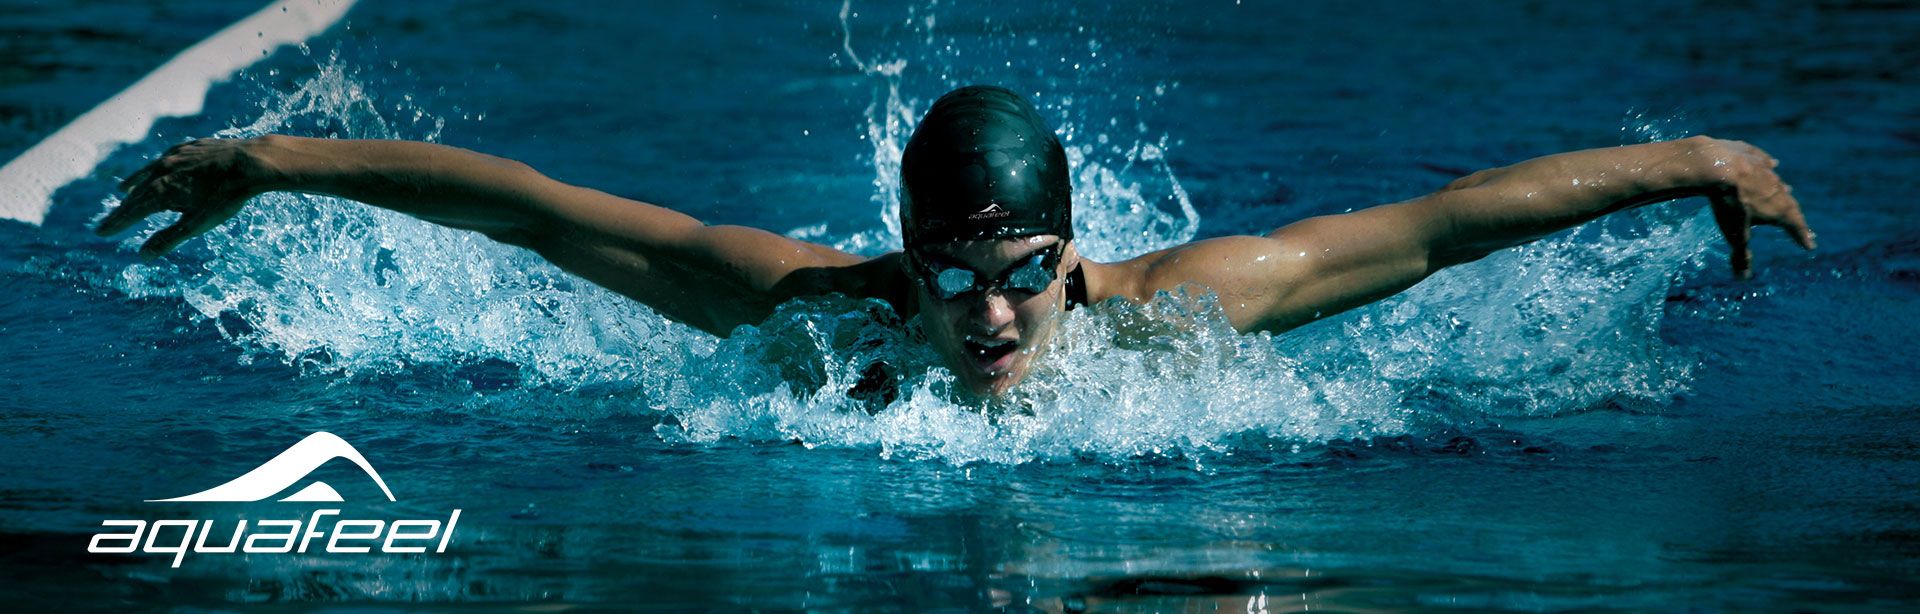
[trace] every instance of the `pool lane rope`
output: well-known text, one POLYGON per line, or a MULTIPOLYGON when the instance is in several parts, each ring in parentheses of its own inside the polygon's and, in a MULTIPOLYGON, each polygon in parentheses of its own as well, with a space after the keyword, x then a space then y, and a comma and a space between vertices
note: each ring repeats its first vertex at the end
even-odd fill
POLYGON ((126 89, 77 118, 0 168, 0 217, 40 226, 51 206, 54 191, 91 173, 109 154, 124 145, 146 139, 158 118, 200 114, 210 87, 261 60, 280 47, 306 41, 335 25, 358 0, 281 0, 191 46, 126 89))

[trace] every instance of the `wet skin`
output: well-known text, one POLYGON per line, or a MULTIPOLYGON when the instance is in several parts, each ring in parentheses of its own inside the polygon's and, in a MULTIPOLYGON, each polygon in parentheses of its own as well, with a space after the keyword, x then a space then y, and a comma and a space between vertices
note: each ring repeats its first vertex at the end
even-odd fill
MULTIPOLYGON (((1186 285, 1214 293, 1237 330, 1280 332, 1402 291, 1444 267, 1465 263, 1622 209, 1689 196, 1706 196, 1728 245, 1734 273, 1744 278, 1751 269, 1750 232, 1754 225, 1780 226, 1804 249, 1814 249, 1814 236, 1770 155, 1746 143, 1703 137, 1553 155, 1465 176, 1426 196, 1347 213, 1299 220, 1262 236, 1232 236, 1198 241, 1111 264, 1083 260, 1068 241, 1053 284, 1040 293, 989 291, 938 301, 915 279, 898 251, 869 259, 750 227, 708 225, 677 211, 555 181, 521 163, 441 145, 401 141, 330 140, 269 135, 245 140, 203 139, 175 146, 122 183, 129 196, 99 224, 101 235, 119 233, 162 210, 184 215, 143 244, 142 255, 155 258, 235 215, 252 196, 275 190, 327 194, 382 207, 529 249, 573 273, 645 304, 666 316, 723 337, 739 326, 756 324, 792 298, 833 293, 886 300, 905 316, 918 315, 927 338, 968 390, 979 396, 1000 396, 1023 380, 1047 349, 1064 307, 1063 275, 1082 266, 1089 303, 1118 298, 1139 303, 1186 285)), ((1058 237, 1042 236, 919 247, 989 277, 1058 241, 1058 237)))
MULTIPOLYGON (((945 301, 935 296, 917 279, 913 279, 913 307, 927 340, 968 391, 978 396, 1000 396, 1022 381, 1047 350, 1065 309, 1065 277, 1081 260, 1070 244, 1055 268, 1055 280, 1039 293, 997 288, 964 294, 945 301)), ((1008 239, 958 242, 920 248, 927 254, 990 279, 1061 243, 1057 236, 1043 235, 1008 239)))

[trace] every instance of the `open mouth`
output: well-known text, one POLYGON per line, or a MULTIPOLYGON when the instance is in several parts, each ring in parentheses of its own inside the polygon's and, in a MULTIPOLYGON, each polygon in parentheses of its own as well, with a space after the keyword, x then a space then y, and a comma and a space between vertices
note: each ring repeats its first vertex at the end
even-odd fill
POLYGON ((995 373, 1005 370, 1011 363, 1018 344, 1012 339, 969 339, 962 341, 966 351, 978 370, 985 373, 995 373))

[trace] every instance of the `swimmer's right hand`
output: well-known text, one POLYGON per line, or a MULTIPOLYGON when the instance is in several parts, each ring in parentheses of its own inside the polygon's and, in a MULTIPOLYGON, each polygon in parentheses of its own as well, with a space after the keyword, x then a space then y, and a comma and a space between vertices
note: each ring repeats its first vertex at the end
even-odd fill
POLYGON ((187 240, 208 231, 235 215, 251 197, 270 190, 271 174, 252 151, 262 140, 202 139, 176 145, 123 181, 119 187, 129 195, 99 223, 96 232, 103 236, 117 234, 162 211, 175 211, 183 214, 175 223, 153 234, 139 249, 142 257, 155 258, 165 254, 187 240))

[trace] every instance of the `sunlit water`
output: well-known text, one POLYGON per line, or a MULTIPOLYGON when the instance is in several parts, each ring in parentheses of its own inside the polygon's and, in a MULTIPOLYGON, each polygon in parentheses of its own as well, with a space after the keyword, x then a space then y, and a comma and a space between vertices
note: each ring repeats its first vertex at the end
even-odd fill
MULTIPOLYGON (((1730 70, 1684 52, 1689 43, 1573 12, 1526 18, 1603 42, 1615 59, 1479 24, 1449 26, 1507 54, 1411 35, 1422 16, 1271 7, 869 6, 669 8, 611 16, 564 3, 448 14, 425 6, 363 6, 348 27, 272 58, 212 93, 205 116, 172 121, 60 195, 46 229, 6 225, 8 375, 4 527, 20 569, 53 560, 42 598, 208 604, 261 601, 475 601, 846 607, 878 604, 1167 607, 1156 595, 1202 595, 1231 607, 1436 607, 1540 609, 1849 602, 1913 598, 1916 467, 1912 327, 1917 244, 1903 233, 1914 133, 1850 133, 1916 94, 1861 67, 1890 52, 1885 25, 1848 39, 1850 53, 1806 54, 1843 76, 1806 85, 1837 90, 1723 106, 1717 98, 1769 86, 1730 77, 1696 99, 1651 86, 1576 78, 1610 66, 1657 81, 1730 70), (520 249, 333 198, 272 194, 172 258, 142 264, 131 253, 145 235, 93 240, 84 229, 114 202, 110 182, 180 137, 276 134, 436 140, 526 160, 558 178, 872 255, 898 248, 896 158, 924 106, 952 85, 1001 81, 1034 97, 1070 149, 1080 250, 1101 261, 1421 194, 1464 172, 1554 151, 1725 132, 1773 149, 1808 207, 1827 253, 1809 259, 1764 236, 1759 281, 1729 282, 1714 226, 1697 202, 1646 208, 1440 274, 1401 296, 1279 336, 1234 334, 1204 291, 1071 311, 1043 367, 1018 392, 1029 412, 986 412, 955 401, 951 376, 885 305, 833 298, 790 303, 767 321, 718 340, 567 275, 520 249), (212 504, 160 511, 139 501, 188 493, 241 473, 315 429, 340 433, 376 463, 400 500, 363 509, 430 515, 465 508, 460 545, 452 557, 197 557, 178 571, 146 558, 95 558, 84 540, 104 516, 252 518, 286 504, 212 504), (1331 33, 1347 22, 1450 50, 1403 67, 1389 60, 1410 51, 1331 33), (894 395, 862 394, 855 386, 878 367, 898 377, 894 395), (558 41, 553 58, 522 51, 533 40, 558 41)), ((332 482, 354 502, 366 487, 344 472, 332 482)), ((1774 50, 1733 46, 1739 57, 1769 59, 1774 50)), ((1856 20, 1844 5, 1817 18, 1856 20)))

